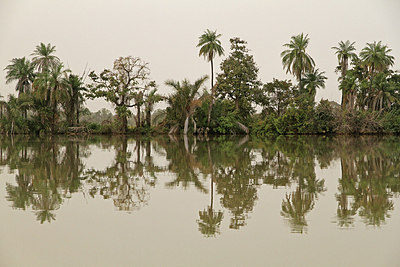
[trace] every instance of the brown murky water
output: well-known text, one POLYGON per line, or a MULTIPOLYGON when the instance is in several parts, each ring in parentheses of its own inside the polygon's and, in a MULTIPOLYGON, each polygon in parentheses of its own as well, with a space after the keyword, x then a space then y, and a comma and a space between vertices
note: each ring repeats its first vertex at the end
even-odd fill
POLYGON ((0 210, 2 225, 0 232, 0 266, 400 266, 400 137, 337 137, 333 138, 300 136, 268 139, 218 137, 210 140, 161 137, 150 139, 138 139, 118 137, 92 137, 84 139, 67 138, 41 139, 22 137, 0 139, 0 210))

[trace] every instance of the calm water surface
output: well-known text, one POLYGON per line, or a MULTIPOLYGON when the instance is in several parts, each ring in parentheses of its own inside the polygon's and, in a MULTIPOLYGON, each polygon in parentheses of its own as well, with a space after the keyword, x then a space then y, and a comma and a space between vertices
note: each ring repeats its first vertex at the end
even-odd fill
POLYGON ((5 138, 0 139, 0 210, 2 225, 0 229, 0 266, 400 266, 400 137, 281 137, 273 139, 236 138, 190 139, 164 137, 149 139, 138 139, 119 137, 62 138, 42 139, 23 137, 5 138))

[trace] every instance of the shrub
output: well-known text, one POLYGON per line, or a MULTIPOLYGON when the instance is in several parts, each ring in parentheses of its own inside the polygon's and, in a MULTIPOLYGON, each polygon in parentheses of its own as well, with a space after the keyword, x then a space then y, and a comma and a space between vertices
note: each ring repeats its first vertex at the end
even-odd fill
POLYGON ((332 133, 334 132, 337 125, 337 119, 335 115, 334 109, 330 102, 327 100, 321 100, 315 110, 315 116, 314 118, 315 128, 318 133, 332 133))
POLYGON ((382 121, 383 128, 385 132, 396 133, 400 133, 400 110, 393 110, 388 112, 383 116, 382 121))
POLYGON ((276 135, 278 132, 275 125, 276 121, 276 115, 273 113, 267 115, 264 119, 258 119, 252 126, 252 133, 258 136, 276 135))
POLYGON ((313 112, 312 107, 305 109, 298 108, 291 105, 284 114, 276 119, 275 125, 276 129, 279 134, 286 134, 309 133, 314 133, 314 124, 312 119, 313 117, 313 112))
POLYGON ((102 128, 100 124, 92 122, 88 124, 87 127, 90 131, 96 133, 100 132, 101 127, 102 128))

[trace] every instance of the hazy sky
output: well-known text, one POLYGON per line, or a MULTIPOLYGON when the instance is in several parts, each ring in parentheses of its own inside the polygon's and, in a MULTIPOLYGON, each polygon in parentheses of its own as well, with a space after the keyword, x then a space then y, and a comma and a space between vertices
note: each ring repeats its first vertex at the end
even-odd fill
MULTIPOLYGON (((207 29, 216 30, 223 35, 221 40, 228 56, 229 50, 229 37, 240 37, 248 42, 248 46, 260 69, 259 75, 262 82, 269 82, 274 78, 295 80, 290 74, 286 75, 282 67, 280 54, 283 50, 282 44, 289 42, 291 36, 304 32, 310 36, 309 54, 314 58, 317 68, 325 72, 328 78, 326 89, 318 91, 317 100, 324 98, 340 101, 340 92, 337 88, 337 75, 334 71, 337 64, 337 59, 331 47, 336 46, 339 40, 355 40, 358 53, 367 43, 380 40, 393 49, 392 54, 396 59, 394 69, 399 70, 400 50, 400 0, 303 0, 246 0, 204 0, 200 1, 178 0, 149 0, 145 1, 125 0, 106 1, 102 0, 25 0, 0 0, 0 95, 5 96, 13 92, 15 84, 6 85, 4 69, 12 58, 29 56, 40 42, 50 43, 56 46, 58 57, 75 73, 81 74, 87 65, 90 70, 100 71, 105 68, 111 68, 114 60, 120 56, 137 56, 149 63, 152 78, 158 83, 160 92, 168 95, 169 89, 163 84, 166 79, 180 80, 186 78, 193 80, 210 72, 210 64, 198 56, 197 39, 207 29)), ((111 108, 103 101, 89 101, 87 106, 94 111, 104 107, 111 108)), ((216 73, 223 57, 215 59, 216 73)))

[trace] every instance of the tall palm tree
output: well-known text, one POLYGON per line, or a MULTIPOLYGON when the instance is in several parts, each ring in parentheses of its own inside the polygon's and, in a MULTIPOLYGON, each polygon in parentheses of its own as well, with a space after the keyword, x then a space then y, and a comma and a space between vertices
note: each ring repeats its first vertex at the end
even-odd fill
POLYGON ((31 86, 35 77, 34 72, 35 66, 29 61, 25 57, 21 58, 15 58, 11 60, 11 64, 7 65, 5 69, 7 71, 6 78, 6 84, 10 83, 17 80, 16 88, 16 92, 17 90, 20 96, 21 93, 26 93, 31 90, 31 86))
POLYGON ((311 56, 307 52, 306 54, 306 49, 309 43, 308 33, 305 37, 302 33, 296 36, 292 36, 290 42, 283 45, 283 46, 289 48, 281 53, 283 68, 286 69, 286 73, 290 73, 294 75, 299 82, 301 88, 301 84, 300 82, 304 73, 310 72, 314 70, 315 63, 311 56))
POLYGON ((362 65, 366 68, 371 78, 375 72, 379 72, 387 69, 394 64, 394 57, 388 54, 392 51, 387 45, 382 45, 381 41, 378 42, 374 41, 374 43, 367 43, 367 45, 360 53, 360 57, 362 61, 362 65))
MULTIPOLYGON (((336 50, 335 54, 337 55, 339 65, 338 69, 342 70, 341 71, 341 81, 345 78, 348 68, 349 63, 349 59, 353 59, 357 58, 357 54, 353 52, 356 50, 354 46, 355 42, 350 43, 349 39, 345 42, 341 41, 338 43, 339 47, 332 47, 332 49, 336 50)), ((341 105, 343 109, 348 105, 349 99, 347 98, 351 97, 345 88, 343 91, 342 89, 342 96, 341 105)))
POLYGON ((209 108, 208 117, 208 126, 210 123, 211 114, 214 98, 214 94, 215 90, 213 79, 214 79, 213 62, 214 57, 217 55, 219 56, 224 55, 224 50, 219 39, 223 35, 217 33, 216 31, 210 31, 208 28, 199 38, 199 42, 196 47, 200 47, 199 56, 204 56, 205 59, 210 62, 211 66, 211 100, 209 108))
POLYGON ((55 116, 57 112, 57 106, 59 101, 62 97, 62 96, 66 94, 66 89, 70 87, 68 80, 67 74, 70 70, 64 70, 63 68, 63 64, 59 64, 53 67, 50 73, 50 77, 49 84, 51 92, 50 96, 50 100, 52 104, 52 133, 55 133, 55 116))
POLYGON ((338 47, 332 47, 332 49, 336 50, 335 54, 337 55, 338 61, 340 68, 342 76, 342 78, 345 76, 348 69, 349 61, 349 59, 357 58, 357 54, 353 52, 356 50, 354 46, 355 42, 350 43, 349 39, 345 42, 341 41, 338 43, 338 47))
POLYGON ((325 80, 328 78, 323 74, 326 72, 320 72, 319 69, 315 69, 314 71, 307 73, 300 83, 302 83, 302 87, 305 88, 310 97, 313 101, 315 100, 316 90, 316 89, 321 88, 325 88, 325 80))
POLYGON ((56 52, 55 46, 52 46, 49 42, 46 46, 43 42, 39 44, 31 55, 34 56, 32 60, 33 64, 35 65, 39 72, 46 72, 53 68, 60 63, 60 59, 56 56, 52 54, 56 52))
POLYGON ((197 80, 192 84, 187 80, 183 80, 181 84, 179 81, 168 80, 164 83, 168 86, 172 87, 176 91, 169 97, 168 101, 171 109, 176 115, 177 119, 181 121, 184 119, 184 135, 187 135, 189 119, 193 114, 196 108, 201 104, 202 100, 199 96, 199 91, 200 89, 208 78, 209 77, 205 75, 197 80))

